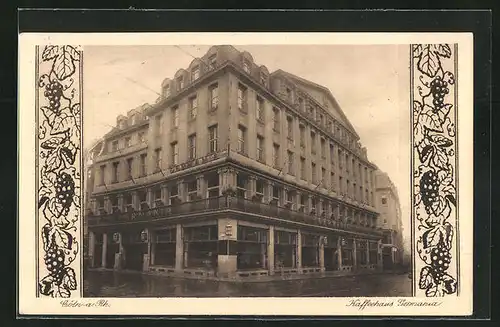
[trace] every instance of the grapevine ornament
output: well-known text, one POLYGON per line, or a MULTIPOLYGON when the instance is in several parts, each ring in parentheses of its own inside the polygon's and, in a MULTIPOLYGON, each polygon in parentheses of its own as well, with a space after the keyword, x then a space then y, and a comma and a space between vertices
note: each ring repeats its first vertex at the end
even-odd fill
POLYGON ((75 100, 76 89, 72 87, 77 66, 75 62, 80 61, 80 54, 75 47, 67 45, 51 45, 45 46, 41 55, 40 72, 45 66, 51 69, 40 76, 38 85, 40 89, 40 106, 37 110, 41 111, 40 119, 38 128, 40 132, 38 136, 40 144, 38 156, 40 177, 38 192, 38 199, 39 216, 47 222, 42 228, 41 233, 44 245, 44 269, 40 267, 39 293, 43 295, 54 297, 70 297, 72 291, 77 289, 75 271, 70 265, 75 261, 78 249, 76 222, 80 216, 80 194, 81 176, 77 158, 80 154, 80 137, 81 119, 79 105, 75 100))
POLYGON ((416 73, 414 81, 420 81, 415 87, 418 91, 419 98, 413 98, 413 141, 415 164, 418 170, 414 170, 414 215, 417 226, 416 233, 422 233, 417 239, 417 252, 424 265, 420 271, 418 283, 420 289, 425 290, 425 296, 433 297, 456 293, 457 289, 457 283, 456 278, 450 275, 450 269, 453 263, 452 253, 453 233, 454 228, 450 222, 451 215, 456 212, 456 197, 453 159, 455 143, 453 125, 454 116, 450 115, 453 107, 450 89, 455 83, 454 74, 443 67, 443 63, 451 57, 452 52, 450 46, 446 44, 425 44, 412 46, 414 63, 412 67, 416 73))

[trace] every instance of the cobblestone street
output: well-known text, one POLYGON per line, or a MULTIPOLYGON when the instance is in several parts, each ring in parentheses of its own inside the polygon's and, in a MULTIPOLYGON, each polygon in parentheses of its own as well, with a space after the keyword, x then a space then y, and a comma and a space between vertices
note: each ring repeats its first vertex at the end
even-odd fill
POLYGON ((134 273, 103 271, 85 271, 84 292, 84 297, 300 297, 386 297, 391 296, 398 297, 411 296, 411 281, 406 274, 384 274, 357 276, 324 278, 263 282, 222 282, 202 280, 171 278, 134 273))

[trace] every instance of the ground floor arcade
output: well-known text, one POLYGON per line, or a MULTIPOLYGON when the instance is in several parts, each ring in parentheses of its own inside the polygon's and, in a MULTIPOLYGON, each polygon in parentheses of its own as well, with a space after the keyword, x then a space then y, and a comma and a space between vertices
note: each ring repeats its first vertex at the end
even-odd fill
POLYGON ((134 228, 111 227, 104 230, 89 230, 89 245, 90 265, 95 268, 125 269, 185 276, 192 275, 226 278, 243 278, 287 274, 308 274, 335 271, 355 272, 381 269, 382 265, 381 241, 369 235, 363 235, 321 230, 312 226, 303 228, 293 228, 229 218, 218 219, 188 223, 179 223, 161 226, 134 228))

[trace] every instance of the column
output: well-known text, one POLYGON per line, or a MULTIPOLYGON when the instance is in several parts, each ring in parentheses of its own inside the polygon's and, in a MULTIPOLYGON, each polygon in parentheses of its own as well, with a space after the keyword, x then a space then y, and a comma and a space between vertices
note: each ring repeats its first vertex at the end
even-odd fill
POLYGON ((264 203, 268 203, 272 200, 273 186, 273 182, 269 181, 267 181, 264 197, 265 197, 264 203))
MULTIPOLYGON (((368 240, 366 240, 366 254, 367 262, 367 266, 370 266, 371 265, 370 258, 370 241, 368 240)), ((378 257, 378 253, 377 251, 377 255, 378 257)))
POLYGON ((108 214, 112 213, 112 205, 110 200, 108 196, 104 196, 104 208, 107 214, 108 212, 108 214))
POLYGON ((141 269, 145 272, 149 270, 151 254, 151 240, 152 242, 151 230, 148 228, 146 228, 147 238, 147 253, 143 255, 143 269, 141 269))
POLYGON ((301 229, 297 230, 297 268, 299 269, 299 273, 301 273, 300 270, 302 267, 302 240, 301 229))
POLYGON ((256 193, 256 176, 252 175, 250 175, 248 181, 248 185, 249 199, 253 199, 256 193))
POLYGON ((226 184, 226 180, 225 169, 218 169, 219 183, 219 195, 223 195, 223 193, 225 190, 226 184))
POLYGON ((177 180, 176 183, 177 183, 179 198, 181 201, 182 202, 186 202, 186 188, 183 180, 177 180))
POLYGON ((204 175, 201 174, 196 176, 197 188, 197 196, 201 199, 205 197, 206 191, 206 182, 204 178, 204 175))
POLYGON ((218 220, 218 227, 219 233, 218 237, 220 244, 225 245, 226 249, 218 253, 225 253, 223 254, 218 254, 218 275, 221 277, 229 277, 234 276, 237 270, 237 257, 236 253, 232 251, 230 253, 229 251, 234 245, 230 243, 234 243, 237 239, 237 221, 234 219, 226 218, 222 218, 218 220), (226 231, 229 231, 229 234, 226 234, 226 231))
POLYGON ((178 273, 182 272, 183 268, 184 268, 184 264, 187 260, 187 251, 186 254, 186 258, 184 258, 184 245, 182 235, 182 225, 180 224, 176 224, 176 242, 175 263, 175 271, 178 273))
POLYGON ((121 211, 119 212, 124 212, 125 210, 124 205, 123 194, 118 194, 117 197, 118 205, 118 209, 121 211))
POLYGON ((306 212, 307 214, 311 213, 313 209, 317 209, 315 208, 313 208, 312 203, 312 196, 310 193, 308 196, 307 202, 308 212, 306 212))
POLYGON ((338 266, 338 270, 342 270, 342 238, 340 235, 337 239, 337 254, 338 266))
POLYGON ((378 270, 382 270, 383 266, 382 253, 382 240, 378 240, 377 245, 377 252, 378 256, 377 261, 377 268, 378 270))
POLYGON ((149 208, 153 208, 154 206, 154 200, 153 189, 151 188, 147 188, 146 192, 146 201, 148 205, 149 208))
POLYGON ((122 234, 120 233, 118 233, 119 237, 118 244, 119 242, 119 250, 116 254, 115 252, 114 265, 114 269, 116 270, 120 270, 122 267, 122 261, 124 249, 122 239, 122 234))
POLYGON ((267 252, 268 258, 268 265, 269 275, 274 275, 274 271, 275 267, 274 262, 275 253, 274 248, 275 243, 274 238, 275 234, 275 230, 273 225, 269 225, 268 238, 268 254, 267 252))
POLYGON ((106 268, 106 263, 107 249, 108 237, 107 233, 103 233, 103 238, 102 251, 102 255, 101 266, 102 268, 106 268))
POLYGON ((320 240, 319 247, 319 263, 321 271, 322 272, 326 271, 325 270, 324 250, 324 248, 325 237, 324 236, 320 236, 319 242, 320 240))
POLYGON ((95 243, 95 233, 92 231, 87 232, 89 233, 88 242, 89 242, 88 253, 90 260, 89 264, 91 268, 95 266, 95 243))
POLYGON ((323 200, 321 197, 318 201, 319 208, 318 212, 318 216, 322 218, 323 216, 326 217, 326 212, 325 210, 324 215, 321 215, 324 213, 322 212, 321 211, 323 207, 323 200))
POLYGON ((353 254, 353 265, 352 263, 353 269, 357 269, 358 268, 357 253, 357 239, 353 239, 353 246, 352 250, 353 254))
POLYGON ((131 192, 132 200, 132 205, 135 211, 136 210, 140 210, 140 205, 137 191, 133 191, 131 192))
POLYGON ((168 191, 168 186, 166 185, 162 185, 161 188, 161 199, 164 205, 168 205, 168 196, 169 198, 168 191))
POLYGON ((92 211, 92 214, 96 215, 97 213, 98 215, 98 207, 96 199, 91 199, 90 202, 90 207, 92 211))

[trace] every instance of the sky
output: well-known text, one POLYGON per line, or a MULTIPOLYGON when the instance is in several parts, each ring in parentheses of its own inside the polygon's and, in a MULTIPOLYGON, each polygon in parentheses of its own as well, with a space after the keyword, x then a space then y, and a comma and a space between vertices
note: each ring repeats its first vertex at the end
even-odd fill
MULTIPOLYGON (((409 167, 410 147, 409 51, 407 45, 236 45, 237 50, 250 52, 256 64, 266 66, 270 72, 280 69, 327 87, 331 92, 360 137, 361 144, 367 148, 369 160, 388 173, 398 190, 402 212, 405 243, 409 244, 410 226, 410 202, 409 167)), ((116 117, 145 103, 153 103, 159 95, 161 83, 166 78, 172 78, 179 68, 187 68, 193 59, 206 53, 211 46, 206 45, 156 46, 84 46, 84 95, 83 103, 84 121, 84 148, 89 146, 116 125, 116 117)))

